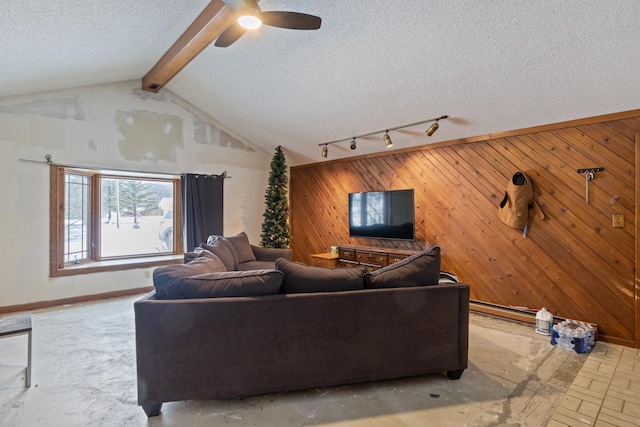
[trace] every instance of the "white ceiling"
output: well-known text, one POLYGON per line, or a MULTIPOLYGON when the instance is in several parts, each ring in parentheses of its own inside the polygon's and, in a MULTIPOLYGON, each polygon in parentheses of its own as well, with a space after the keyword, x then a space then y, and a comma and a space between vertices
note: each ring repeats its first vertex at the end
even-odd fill
MULTIPOLYGON (((391 133, 396 149, 640 108, 640 1, 636 0, 521 0, 403 0, 399 1, 261 0, 261 10, 287 10, 319 15, 324 21, 318 31, 295 31, 264 26, 227 48, 208 47, 165 87, 210 114, 229 131, 271 152, 280 144, 287 150, 289 165, 322 161, 318 144, 448 114, 451 119, 441 121, 439 131, 429 138, 423 134, 428 124, 391 133)), ((3 0, 0 9, 0 96, 119 81, 141 79, 204 8, 208 0, 3 0)), ((349 150, 349 141, 329 146, 329 159, 384 151, 381 134, 359 140, 357 150, 349 150)))

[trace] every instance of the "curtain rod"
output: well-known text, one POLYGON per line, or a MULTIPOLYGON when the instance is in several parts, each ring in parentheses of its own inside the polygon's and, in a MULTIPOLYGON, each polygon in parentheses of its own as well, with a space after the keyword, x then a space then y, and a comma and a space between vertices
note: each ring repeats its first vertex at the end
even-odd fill
MULTIPOLYGON (((175 173, 166 173, 154 171, 129 170, 125 169, 115 169, 99 167, 87 166, 64 164, 53 162, 50 154, 45 154, 45 160, 19 159, 18 160, 23 162, 44 164, 62 167, 81 169, 100 170, 107 170, 117 172, 123 172, 132 173, 145 174, 168 175, 177 177, 186 174, 186 172, 177 174, 175 173)), ((220 175, 224 178, 231 178, 231 176, 228 176, 226 171, 223 171, 220 175)), ((210 174, 195 173, 195 175, 210 176, 210 174)))

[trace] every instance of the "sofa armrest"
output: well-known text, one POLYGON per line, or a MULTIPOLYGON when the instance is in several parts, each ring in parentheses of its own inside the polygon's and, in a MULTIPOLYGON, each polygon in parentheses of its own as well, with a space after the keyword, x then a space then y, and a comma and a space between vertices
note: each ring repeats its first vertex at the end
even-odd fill
POLYGON ((289 248, 267 248, 259 247, 254 245, 250 245, 253 252, 255 256, 257 261, 274 261, 279 258, 284 258, 288 260, 292 260, 292 250, 289 248))

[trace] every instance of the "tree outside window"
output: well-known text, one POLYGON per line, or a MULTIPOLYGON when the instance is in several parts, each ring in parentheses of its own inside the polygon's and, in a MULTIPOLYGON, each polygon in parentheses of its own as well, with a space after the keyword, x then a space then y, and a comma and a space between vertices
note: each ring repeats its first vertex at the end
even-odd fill
POLYGON ((159 203, 164 199, 173 197, 173 183, 150 180, 112 178, 103 177, 101 181, 101 210, 103 218, 101 222, 101 241, 100 252, 102 257, 126 256, 155 253, 171 252, 173 248, 163 239, 164 235, 161 231, 161 223, 164 219, 165 213, 159 203))

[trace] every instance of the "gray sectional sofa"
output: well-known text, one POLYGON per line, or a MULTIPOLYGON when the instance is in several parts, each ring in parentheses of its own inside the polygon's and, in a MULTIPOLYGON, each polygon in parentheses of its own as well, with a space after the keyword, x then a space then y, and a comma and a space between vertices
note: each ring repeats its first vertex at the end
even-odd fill
MULTIPOLYGON (((334 269, 307 266, 279 257, 270 269, 239 271, 223 271, 185 276, 168 284, 163 272, 159 272, 157 290, 134 303, 136 336, 138 387, 138 402, 149 416, 158 415, 163 403, 180 400, 226 398, 445 372, 452 379, 459 379, 468 362, 469 286, 461 283, 439 283, 440 248, 434 247, 371 274, 360 268, 334 269)), ((209 250, 201 253, 183 269, 220 266, 209 250)))

